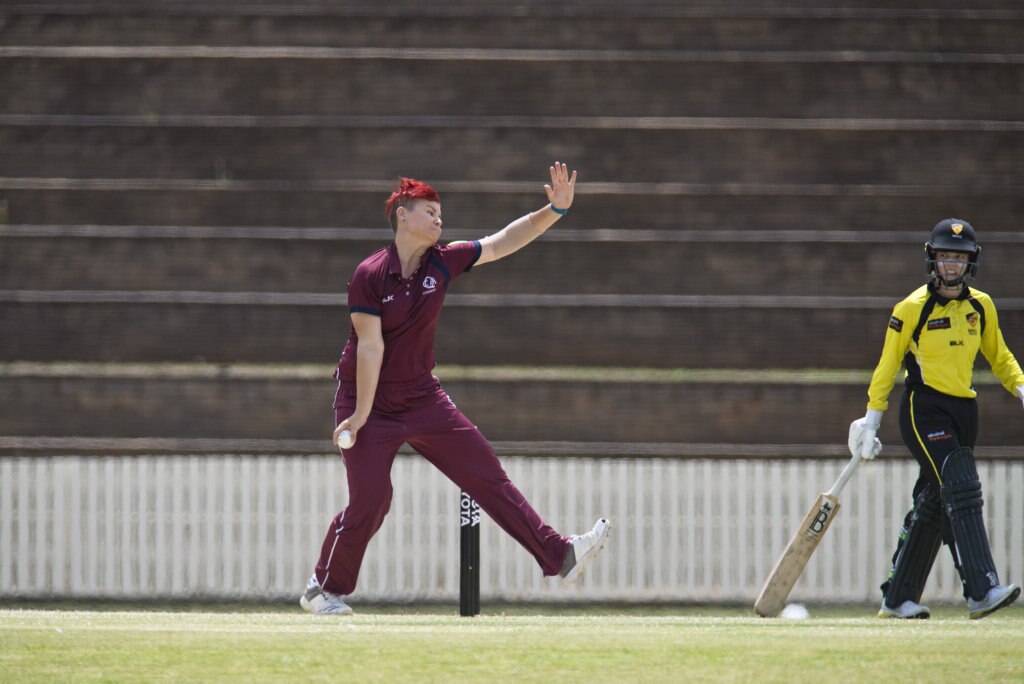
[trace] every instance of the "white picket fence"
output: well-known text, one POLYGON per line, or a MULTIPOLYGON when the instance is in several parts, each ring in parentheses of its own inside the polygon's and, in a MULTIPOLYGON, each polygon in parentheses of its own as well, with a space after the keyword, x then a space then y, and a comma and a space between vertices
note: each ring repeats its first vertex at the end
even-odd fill
MULTIPOLYGON (((160 456, 116 457, 10 457, 0 459, 0 597, 105 597, 121 599, 188 598, 261 599, 296 598, 308 579, 330 520, 346 501, 345 471, 337 456, 160 456)), ((608 545, 578 585, 565 589, 557 579, 543 578, 534 560, 485 516, 481 526, 482 598, 514 601, 753 602, 769 569, 818 493, 832 485, 844 462, 725 460, 606 459, 504 457, 506 470, 542 516, 563 534, 587 531, 598 516, 607 516, 614 526, 608 545)), ((416 456, 399 456, 393 471, 395 494, 391 512, 367 552, 356 597, 369 601, 457 600, 459 583, 458 490, 426 462, 416 456)), ((906 461, 883 460, 863 465, 842 494, 842 511, 795 588, 791 599, 812 602, 875 602, 900 528, 917 468, 906 461)), ((985 516, 1001 579, 1024 581, 1024 461, 993 461, 979 464, 986 497, 985 516)), ((947 550, 942 550, 924 597, 939 602, 960 601, 960 585, 947 550)))

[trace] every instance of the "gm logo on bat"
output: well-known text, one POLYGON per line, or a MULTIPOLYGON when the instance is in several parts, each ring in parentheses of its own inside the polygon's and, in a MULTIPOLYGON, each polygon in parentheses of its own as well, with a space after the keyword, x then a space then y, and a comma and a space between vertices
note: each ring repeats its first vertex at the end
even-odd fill
POLYGON ((819 509, 817 514, 808 529, 808 532, 813 535, 820 535, 824 530, 830 518, 837 508, 826 500, 819 509))

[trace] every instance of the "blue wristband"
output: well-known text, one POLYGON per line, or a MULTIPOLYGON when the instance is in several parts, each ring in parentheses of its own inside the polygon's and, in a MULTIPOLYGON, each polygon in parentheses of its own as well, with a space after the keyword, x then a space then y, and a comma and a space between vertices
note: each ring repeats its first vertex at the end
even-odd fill
POLYGON ((555 213, 563 217, 568 212, 569 208, 561 209, 557 208, 552 204, 549 203, 549 208, 555 213))

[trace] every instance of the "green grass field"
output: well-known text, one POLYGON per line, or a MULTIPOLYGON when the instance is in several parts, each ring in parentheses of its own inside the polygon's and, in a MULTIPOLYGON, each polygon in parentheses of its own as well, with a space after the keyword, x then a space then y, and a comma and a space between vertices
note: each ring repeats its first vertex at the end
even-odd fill
POLYGON ((369 607, 348 618, 317 618, 288 607, 216 607, 89 609, 84 604, 70 609, 39 605, 0 608, 0 681, 252 681, 575 681, 592 682, 766 681, 775 682, 927 681, 1024 682, 1024 610, 1017 605, 982 621, 969 621, 961 609, 940 608, 932 620, 899 622, 874 619, 870 607, 815 609, 808 620, 760 620, 745 608, 643 607, 484 607, 484 616, 457 618, 454 607, 369 607))

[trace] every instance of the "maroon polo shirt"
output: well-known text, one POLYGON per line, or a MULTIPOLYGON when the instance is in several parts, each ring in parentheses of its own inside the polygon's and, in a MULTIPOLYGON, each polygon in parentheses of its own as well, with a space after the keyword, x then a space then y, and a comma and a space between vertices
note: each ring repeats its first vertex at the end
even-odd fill
MULTIPOLYGON (((469 271, 480 257, 481 249, 479 241, 453 243, 446 246, 433 245, 425 252, 417 269, 410 278, 403 278, 400 260, 394 243, 373 253, 357 267, 348 285, 348 305, 350 313, 364 313, 381 317, 384 344, 384 355, 378 384, 397 386, 420 382, 430 376, 435 365, 434 338, 447 288, 458 276, 469 271)), ((353 325, 334 376, 343 384, 354 384, 356 377, 356 353, 358 338, 353 325)))

